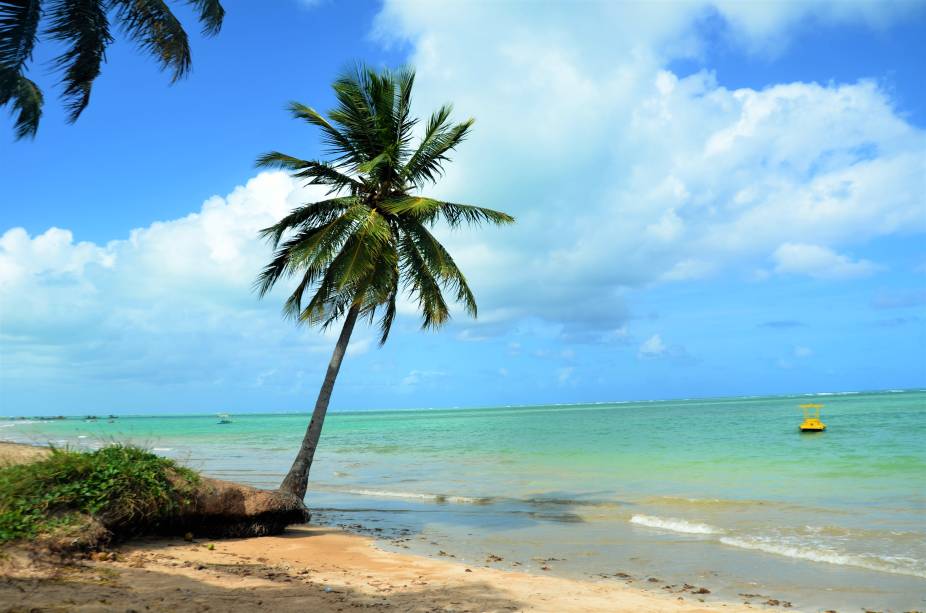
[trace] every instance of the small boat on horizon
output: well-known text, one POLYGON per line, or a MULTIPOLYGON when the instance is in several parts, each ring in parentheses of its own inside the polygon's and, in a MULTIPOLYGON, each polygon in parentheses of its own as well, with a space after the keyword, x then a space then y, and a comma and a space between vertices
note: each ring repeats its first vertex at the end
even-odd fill
POLYGON ((232 423, 232 421, 228 413, 220 413, 216 415, 219 419, 218 424, 228 424, 232 423))

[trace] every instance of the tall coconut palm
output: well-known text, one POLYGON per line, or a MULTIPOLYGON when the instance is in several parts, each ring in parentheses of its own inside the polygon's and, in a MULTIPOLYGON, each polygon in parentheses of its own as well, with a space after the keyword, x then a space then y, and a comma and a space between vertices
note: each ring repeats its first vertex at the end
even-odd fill
MULTIPOLYGON (((164 0, 0 0, 0 106, 12 105, 12 109, 17 115, 15 122, 16 139, 36 135, 44 101, 42 93, 38 86, 25 75, 44 21, 44 35, 67 46, 54 62, 62 72, 63 95, 71 123, 77 119, 89 103, 93 82, 100 73, 107 47, 114 40, 111 31, 111 20, 143 50, 156 58, 162 70, 170 70, 173 82, 185 76, 191 67, 191 55, 187 34, 164 0)), ((205 34, 212 35, 220 30, 225 12, 219 0, 185 0, 196 9, 205 34)))
POLYGON ((409 117, 414 71, 376 71, 361 66, 334 81, 333 87, 338 105, 325 116, 297 102, 290 105, 291 114, 321 129, 330 159, 325 161, 304 160, 274 151, 259 157, 258 166, 288 169, 297 178, 329 188, 328 199, 303 205, 260 233, 272 243, 276 253, 257 279, 256 287, 262 297, 282 278, 294 276, 299 280, 283 307, 284 313, 300 322, 326 327, 343 318, 342 327, 299 452, 279 489, 303 497, 335 381, 357 318, 378 319, 381 344, 385 343, 393 323, 400 291, 405 290, 420 306, 424 328, 438 328, 451 317, 443 291, 448 291, 474 318, 478 307, 464 275, 429 229, 441 221, 453 227, 484 222, 507 225, 515 220, 510 215, 490 209, 435 200, 417 194, 423 187, 438 180, 449 153, 467 137, 474 120, 455 124, 450 121, 451 106, 443 106, 431 115, 416 146, 413 133, 418 120, 409 117))

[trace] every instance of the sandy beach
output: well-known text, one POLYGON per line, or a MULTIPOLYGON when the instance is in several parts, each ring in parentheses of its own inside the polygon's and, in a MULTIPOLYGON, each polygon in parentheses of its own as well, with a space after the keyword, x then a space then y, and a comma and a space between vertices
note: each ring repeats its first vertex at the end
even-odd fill
POLYGON ((645 581, 652 591, 633 587, 631 579, 617 577, 599 582, 579 581, 489 568, 487 564, 471 565, 381 551, 372 540, 335 529, 311 527, 293 527, 280 536, 245 539, 186 542, 180 539, 146 539, 130 542, 93 558, 67 563, 30 559, 23 553, 8 549, 0 562, 0 603, 5 611, 33 610, 90 611, 132 610, 175 611, 346 611, 361 610, 414 611, 625 611, 642 612, 673 611, 754 611, 750 606, 704 602, 689 588, 645 581))
MULTIPOLYGON (((501 569, 505 560, 491 557, 467 564, 381 550, 372 539, 333 528, 303 526, 289 528, 281 536, 219 540, 148 538, 134 540, 87 558, 61 559, 8 545, 0 553, 0 606, 2 611, 141 611, 252 611, 258 608, 277 611, 339 611, 368 609, 402 611, 685 611, 742 611, 751 607, 705 601, 699 585, 669 585, 654 578, 620 575, 598 581, 581 581, 501 569)), ((31 461, 45 455, 46 449, 0 442, 0 462, 6 464, 31 461)))

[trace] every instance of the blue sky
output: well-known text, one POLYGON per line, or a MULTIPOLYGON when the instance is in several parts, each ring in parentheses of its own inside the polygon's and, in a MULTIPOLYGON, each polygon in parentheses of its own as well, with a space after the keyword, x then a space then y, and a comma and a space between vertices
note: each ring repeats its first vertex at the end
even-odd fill
MULTIPOLYGON (((31 74, 46 88, 46 113, 37 139, 15 143, 6 118, 0 148, 0 414, 114 412, 302 411, 313 403, 334 335, 297 327, 279 317, 280 293, 259 303, 249 284, 269 252, 254 235, 297 203, 320 197, 279 174, 257 173, 252 160, 270 148, 310 158, 319 154, 318 135, 283 112, 289 99, 327 109, 331 79, 355 59, 389 67, 411 62, 418 70, 415 106, 419 115, 452 100, 458 117, 476 116, 476 130, 432 195, 508 210, 520 219, 516 227, 442 234, 476 291, 481 315, 475 323, 461 313, 440 333, 422 333, 408 303, 387 346, 377 349, 374 331, 358 328, 333 399, 333 409, 463 406, 918 387, 926 385, 926 132, 926 94, 921 57, 926 56, 926 5, 918 2, 677 3, 550 3, 308 2, 295 0, 270 3, 226 2, 228 18, 218 38, 193 37, 194 71, 174 86, 126 42, 114 45, 86 112, 74 126, 65 124, 47 62, 55 50, 41 47, 31 74)), ((198 28, 178 4, 190 32, 198 28)))

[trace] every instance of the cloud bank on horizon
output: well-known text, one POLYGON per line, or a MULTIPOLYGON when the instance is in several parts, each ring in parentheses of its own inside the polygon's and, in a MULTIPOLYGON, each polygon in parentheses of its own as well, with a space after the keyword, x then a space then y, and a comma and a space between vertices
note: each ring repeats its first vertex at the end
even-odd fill
MULTIPOLYGON (((921 6, 914 3, 837 2, 775 3, 692 2, 670 12, 656 4, 544 5, 543 12, 518 4, 402 2, 386 2, 372 32, 383 45, 407 44, 417 73, 415 105, 419 115, 452 100, 458 114, 477 117, 476 129, 431 194, 509 211, 520 220, 512 229, 440 233, 476 290, 481 316, 476 323, 460 318, 443 336, 442 358, 429 366, 414 357, 440 342, 416 336, 412 305, 406 303, 391 357, 369 352, 373 335, 360 331, 345 369, 341 406, 361 407, 480 403, 484 395, 442 400, 443 395, 485 379, 507 387, 517 374, 525 385, 567 399, 596 399, 594 394, 639 394, 671 368, 693 368, 710 359, 669 336, 683 329, 663 330, 630 304, 629 297, 707 284, 732 284, 764 296, 770 285, 813 282, 838 286, 891 273, 923 277, 918 265, 869 248, 874 241, 915 237, 926 231, 926 134, 894 106, 890 92, 873 79, 842 83, 784 82, 757 89, 725 87, 710 70, 677 75, 673 60, 705 56, 705 18, 722 20, 722 36, 743 53, 772 57, 788 44, 791 31, 807 20, 884 28, 921 6), (614 388, 606 369, 582 361, 608 356, 613 373, 640 372, 636 387, 614 388), (467 375, 458 363, 482 354, 488 364, 467 375)), ((154 223, 104 244, 80 242, 66 229, 52 228, 34 237, 15 227, 0 236, 0 298, 2 302, 3 384, 22 407, 71 392, 83 407, 115 398, 85 389, 97 384, 123 394, 166 387, 195 405, 221 389, 234 390, 245 407, 261 399, 275 409, 307 405, 326 360, 331 338, 280 320, 278 295, 259 304, 250 286, 270 251, 255 235, 298 203, 322 197, 279 173, 260 173, 224 197, 214 196, 187 217, 154 223)), ((799 353, 763 356, 754 369, 817 359, 817 352, 802 346, 799 353)), ((676 393, 714 393, 681 379, 676 393)), ((533 400, 508 391, 501 398, 533 400)), ((802 329, 800 323, 763 329, 802 329)))

